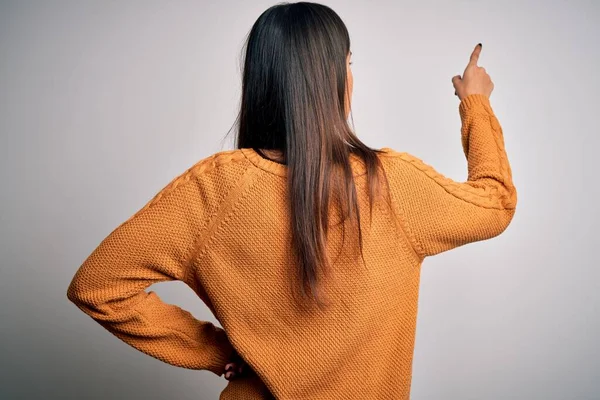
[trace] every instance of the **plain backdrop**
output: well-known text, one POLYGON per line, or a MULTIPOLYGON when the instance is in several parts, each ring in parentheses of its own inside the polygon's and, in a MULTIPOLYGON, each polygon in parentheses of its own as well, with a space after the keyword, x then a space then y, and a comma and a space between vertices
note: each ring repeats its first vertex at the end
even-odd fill
MULTIPOLYGON (((503 129, 518 196, 517 212, 509 228, 497 238, 471 244, 427 259, 423 263, 411 399, 418 400, 461 399, 583 400, 600 399, 600 293, 598 155, 600 127, 600 3, 593 1, 338 1, 325 1, 343 18, 351 35, 354 73, 353 120, 357 135, 372 148, 389 147, 414 154, 453 180, 466 180, 467 168, 460 142, 459 102, 451 82, 452 75, 462 74, 475 44, 483 42, 479 65, 485 67, 496 86, 490 101, 503 129)), ((209 372, 172 367, 122 343, 66 299, 66 290, 77 268, 108 233, 148 201, 164 185, 195 162, 214 153, 233 148, 233 129, 241 88, 240 61, 243 39, 259 15, 274 1, 0 1, 0 172, 1 178, 0 399, 216 399, 228 381, 209 372)), ((182 282, 165 282, 151 287, 164 299, 218 325, 205 304, 182 282)))

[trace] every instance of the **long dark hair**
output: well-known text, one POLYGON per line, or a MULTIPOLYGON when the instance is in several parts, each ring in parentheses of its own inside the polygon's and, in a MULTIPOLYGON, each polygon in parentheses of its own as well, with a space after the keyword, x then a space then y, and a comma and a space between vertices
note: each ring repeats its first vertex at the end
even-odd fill
POLYGON ((377 156, 382 150, 371 149, 360 141, 349 126, 346 117, 345 101, 350 98, 346 85, 347 74, 346 63, 350 48, 349 32, 341 19, 331 8, 321 4, 309 2, 277 3, 262 13, 251 28, 245 42, 241 105, 237 119, 239 128, 235 148, 251 148, 260 153, 261 148, 279 150, 287 167, 287 180, 292 239, 291 249, 295 257, 302 298, 307 299, 306 286, 319 306, 323 306, 317 276, 319 271, 328 269, 331 261, 326 252, 330 197, 337 200, 341 210, 342 222, 354 214, 359 229, 360 251, 364 263, 362 236, 356 190, 350 161, 351 153, 359 156, 365 165, 369 188, 370 212, 372 216, 373 200, 380 188, 378 169, 385 173, 377 156))

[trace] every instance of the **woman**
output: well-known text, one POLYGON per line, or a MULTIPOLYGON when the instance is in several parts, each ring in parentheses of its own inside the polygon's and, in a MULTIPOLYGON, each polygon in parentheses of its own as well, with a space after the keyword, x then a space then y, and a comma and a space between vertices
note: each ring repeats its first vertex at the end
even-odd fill
POLYGON ((78 269, 67 292, 69 299, 113 334, 140 351, 178 367, 209 370, 230 380, 220 398, 343 399, 409 399, 420 271, 422 259, 465 244, 495 237, 504 231, 514 216, 517 198, 500 126, 488 101, 494 86, 484 69, 476 64, 482 47, 476 45, 463 75, 452 77, 462 122, 461 141, 468 164, 468 181, 455 183, 412 155, 389 148, 371 149, 358 139, 348 125, 353 83, 349 35, 343 22, 331 8, 313 2, 281 3, 266 10, 257 20, 247 38, 236 149, 219 152, 197 162, 165 186, 148 203, 108 235, 78 269), (224 328, 194 318, 188 311, 161 301, 156 292, 144 290, 154 282, 178 279, 188 284, 211 310, 224 328))

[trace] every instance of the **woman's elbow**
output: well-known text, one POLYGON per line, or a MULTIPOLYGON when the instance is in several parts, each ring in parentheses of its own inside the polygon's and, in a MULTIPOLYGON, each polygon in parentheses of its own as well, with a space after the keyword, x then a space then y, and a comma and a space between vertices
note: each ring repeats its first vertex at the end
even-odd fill
POLYGON ((494 214, 494 220, 490 225, 491 229, 488 230, 489 236, 485 239, 496 237, 503 233, 508 227, 511 223, 513 219, 515 214, 516 208, 506 208, 508 209, 503 209, 494 214))
POLYGON ((81 303, 82 301, 82 295, 81 297, 82 290, 80 282, 77 278, 76 275, 71 281, 67 289, 66 295, 68 300, 77 305, 81 303))
POLYGON ((76 305, 81 310, 85 313, 93 317, 99 317, 110 313, 110 308, 107 303, 106 296, 100 291, 91 287, 84 279, 82 279, 76 274, 69 285, 66 293, 67 299, 76 305))

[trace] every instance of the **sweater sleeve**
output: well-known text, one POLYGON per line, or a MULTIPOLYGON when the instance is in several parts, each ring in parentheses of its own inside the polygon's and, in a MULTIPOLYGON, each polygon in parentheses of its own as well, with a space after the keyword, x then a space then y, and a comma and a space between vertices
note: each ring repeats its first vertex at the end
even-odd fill
POLYGON ((422 258, 440 253, 468 243, 492 238, 502 233, 510 223, 515 213, 517 200, 517 193, 512 180, 512 173, 505 149, 502 129, 491 107, 488 96, 480 94, 472 94, 462 99, 459 105, 459 112, 462 124, 461 131, 461 143, 467 161, 468 177, 466 182, 458 182, 448 178, 420 159, 408 153, 391 151, 395 161, 393 171, 392 195, 399 209, 404 229, 417 254, 422 258))
POLYGON ((196 285, 189 268, 198 238, 204 234, 202 227, 205 216, 204 205, 207 197, 198 179, 188 171, 173 180, 132 216, 113 230, 86 259, 76 272, 67 290, 67 297, 80 309, 121 340, 144 353, 172 365, 190 369, 205 369, 221 376, 233 350, 224 330, 209 322, 196 320, 191 313, 175 305, 164 303, 154 291, 145 292, 145 288, 156 282, 179 280, 184 282, 194 290, 196 285))

